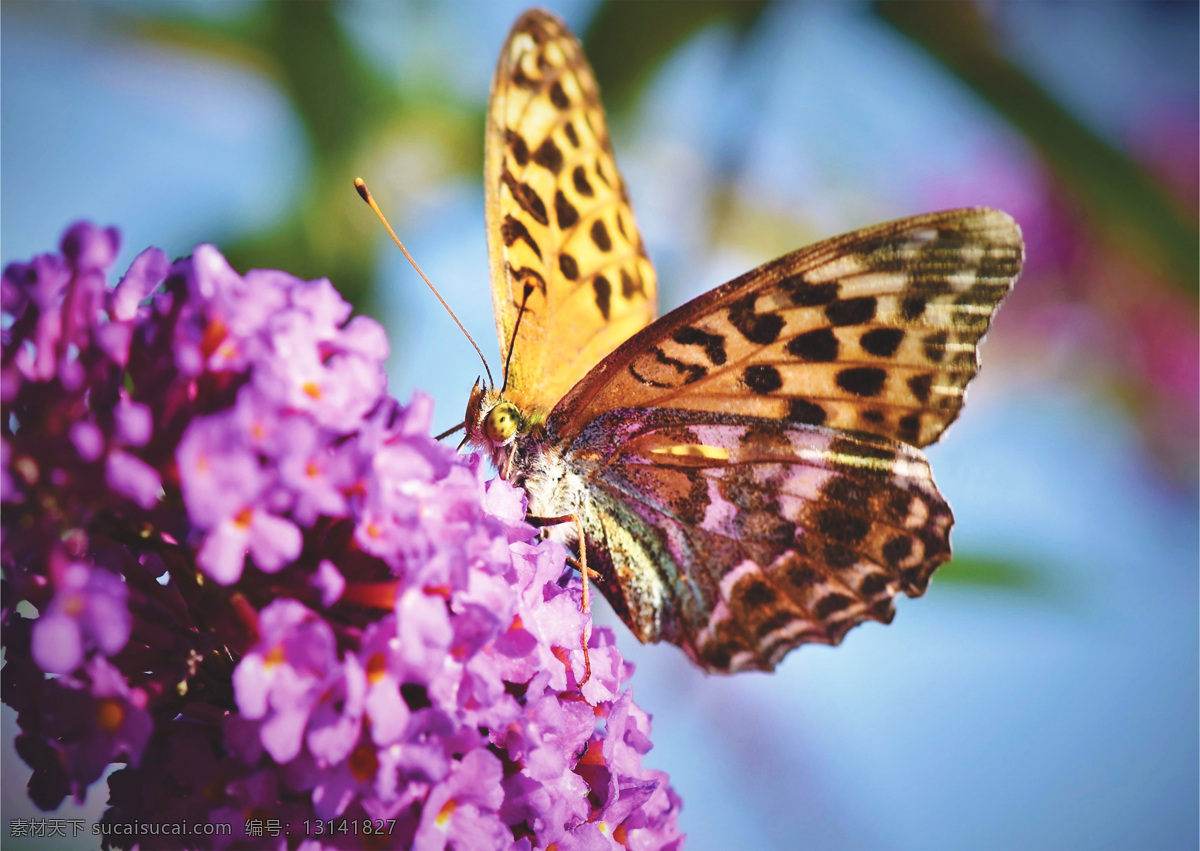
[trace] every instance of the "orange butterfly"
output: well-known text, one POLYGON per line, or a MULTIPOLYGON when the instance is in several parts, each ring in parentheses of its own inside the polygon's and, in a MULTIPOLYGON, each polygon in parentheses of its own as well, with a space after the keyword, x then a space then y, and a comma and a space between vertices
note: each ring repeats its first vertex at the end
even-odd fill
POLYGON ((550 524, 548 533, 577 549, 615 610, 643 642, 671 640, 707 671, 770 670, 790 649, 804 642, 838 643, 850 628, 867 619, 890 622, 896 594, 921 595, 936 567, 949 558, 950 514, 919 448, 936 441, 962 408, 965 387, 978 370, 976 348, 1022 267, 1024 243, 1011 217, 990 209, 964 209, 913 217, 831 239, 778 258, 655 320, 656 281, 614 160, 596 82, 579 43, 557 16, 530 10, 517 21, 503 49, 492 87, 486 142, 487 221, 497 330, 506 367, 504 388, 475 386, 465 416, 467 443, 488 452, 504 477, 527 490, 531 519, 550 524))

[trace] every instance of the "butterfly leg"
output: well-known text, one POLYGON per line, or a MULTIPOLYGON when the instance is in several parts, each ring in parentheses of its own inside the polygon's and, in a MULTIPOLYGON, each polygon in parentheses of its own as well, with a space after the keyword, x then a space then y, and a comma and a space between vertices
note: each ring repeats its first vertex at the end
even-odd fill
MULTIPOLYGON (((575 514, 569 514, 556 517, 545 517, 527 516, 525 520, 535 527, 541 528, 566 523, 575 523, 579 544, 579 561, 577 566, 580 571, 583 582, 581 609, 585 614, 590 614, 589 575, 595 573, 587 567, 586 541, 581 517, 575 514)), ((585 664, 585 674, 578 684, 580 688, 590 679, 591 673, 590 658, 588 650, 588 642, 590 638, 590 619, 585 625, 581 640, 585 664)))

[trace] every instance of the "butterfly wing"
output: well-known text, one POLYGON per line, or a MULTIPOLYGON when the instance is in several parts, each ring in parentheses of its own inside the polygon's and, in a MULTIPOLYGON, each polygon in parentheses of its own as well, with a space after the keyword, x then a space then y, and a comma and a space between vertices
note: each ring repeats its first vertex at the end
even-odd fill
POLYGON ((890 622, 897 594, 921 595, 934 569, 949 557, 950 510, 938 492, 922 453, 903 443, 862 433, 849 434, 822 427, 687 410, 621 409, 604 414, 582 432, 565 457, 587 482, 589 498, 583 510, 590 564, 597 567, 605 596, 642 642, 666 640, 680 645, 700 665, 709 671, 770 670, 792 647, 809 642, 837 644, 849 629, 867 619, 890 622))
POLYGON ((681 409, 734 414, 871 433, 922 447, 936 440, 959 413, 966 385, 979 369, 976 348, 1021 268, 1024 247, 1017 223, 1003 212, 977 207, 930 214, 883 224, 825 241, 778 258, 682 306, 628 340, 574 387, 550 415, 556 433, 568 441, 605 411, 633 407, 681 409))
POLYGON ((613 155, 596 82, 579 43, 557 16, 531 9, 516 22, 503 49, 493 81, 487 120, 485 160, 486 212, 494 306, 501 354, 509 365, 506 396, 524 410, 551 407, 600 360, 655 317, 657 278, 646 254, 613 155), (515 341, 513 335, 522 301, 527 303, 515 341), (509 360, 510 341, 515 355, 509 360))

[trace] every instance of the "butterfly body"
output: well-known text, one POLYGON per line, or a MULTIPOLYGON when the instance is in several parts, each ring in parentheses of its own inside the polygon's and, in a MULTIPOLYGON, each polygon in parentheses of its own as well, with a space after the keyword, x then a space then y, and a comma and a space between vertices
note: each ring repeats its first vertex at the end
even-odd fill
POLYGON ((547 526, 547 535, 582 549, 605 597, 641 642, 674 642, 707 671, 771 670, 790 649, 806 642, 837 644, 851 627, 865 620, 891 621, 896 595, 920 596, 937 566, 949 558, 950 510, 938 492, 920 447, 937 440, 961 409, 965 386, 978 370, 976 348, 1020 268, 1024 249, 1017 225, 1004 213, 980 208, 929 214, 868 228, 784 255, 654 320, 655 283, 609 143, 595 83, 578 42, 555 16, 535 10, 521 17, 505 45, 493 84, 487 139, 489 249, 501 352, 511 360, 504 389, 475 387, 466 412, 467 443, 488 453, 503 477, 526 491, 531 518, 577 517, 579 522, 547 526))

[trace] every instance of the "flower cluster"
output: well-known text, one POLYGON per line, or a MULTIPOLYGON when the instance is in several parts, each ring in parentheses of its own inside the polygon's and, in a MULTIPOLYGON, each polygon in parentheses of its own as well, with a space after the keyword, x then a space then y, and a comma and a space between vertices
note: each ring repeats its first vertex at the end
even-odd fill
POLYGON ((45 810, 84 792, 114 761, 127 766, 110 775, 110 807, 101 826, 105 847, 338 847, 642 849, 678 846, 678 801, 664 774, 641 766, 650 745, 648 716, 634 705, 626 683, 631 673, 606 629, 591 630, 561 546, 541 539, 524 520, 524 495, 499 479, 486 483, 478 457, 461 457, 429 438, 431 404, 421 396, 406 407, 387 397, 383 365, 388 343, 376 322, 356 316, 327 280, 303 281, 276 270, 237 274, 211 245, 173 263, 155 248, 140 254, 115 288, 106 282, 119 245, 117 232, 79 223, 64 235, 60 253, 9 266, 3 273, 2 443, 4 700, 19 712, 17 750, 33 769, 28 794, 45 810), (163 824, 232 825, 232 835, 162 835, 163 824))

